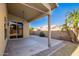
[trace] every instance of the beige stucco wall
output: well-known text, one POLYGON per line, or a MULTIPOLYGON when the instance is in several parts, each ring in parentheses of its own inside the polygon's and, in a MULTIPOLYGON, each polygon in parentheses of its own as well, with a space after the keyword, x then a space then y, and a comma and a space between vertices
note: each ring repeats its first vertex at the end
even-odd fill
POLYGON ((7 12, 6 5, 6 4, 1 3, 3 4, 1 4, 0 2, 0 55, 3 55, 4 51, 6 46, 7 40, 6 41, 4 37, 5 37, 4 25, 5 21, 4 22, 4 17, 7 17, 7 13, 6 10, 7 12))
POLYGON ((26 20, 24 21, 23 22, 23 37, 25 38, 29 37, 29 24, 26 20))

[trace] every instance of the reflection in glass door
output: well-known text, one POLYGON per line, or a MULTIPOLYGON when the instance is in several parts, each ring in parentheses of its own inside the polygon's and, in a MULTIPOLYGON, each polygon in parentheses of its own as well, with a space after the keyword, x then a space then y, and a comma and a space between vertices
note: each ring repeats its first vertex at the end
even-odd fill
POLYGON ((23 36, 23 24, 18 22, 17 25, 16 29, 17 27, 17 38, 22 38, 23 36))
POLYGON ((17 33, 16 32, 16 23, 14 22, 10 22, 10 38, 16 38, 17 33))
POLYGON ((19 22, 10 22, 10 37, 11 39, 16 38, 22 38, 23 36, 23 24, 19 22))

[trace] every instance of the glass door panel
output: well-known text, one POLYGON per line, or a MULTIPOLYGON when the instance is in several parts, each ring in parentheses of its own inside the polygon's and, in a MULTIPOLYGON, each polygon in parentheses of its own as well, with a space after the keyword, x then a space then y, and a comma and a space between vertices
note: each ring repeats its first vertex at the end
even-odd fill
POLYGON ((22 38, 23 36, 23 24, 18 22, 17 25, 17 36, 18 38, 22 38))
POLYGON ((10 38, 16 38, 17 37, 16 28, 16 23, 12 23, 11 21, 10 26, 10 38))

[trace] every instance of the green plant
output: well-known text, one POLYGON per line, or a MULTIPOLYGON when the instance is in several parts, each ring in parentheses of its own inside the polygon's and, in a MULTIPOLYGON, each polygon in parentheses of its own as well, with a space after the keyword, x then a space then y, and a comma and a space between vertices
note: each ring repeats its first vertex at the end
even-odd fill
POLYGON ((70 26, 73 27, 71 28, 75 30, 73 30, 74 34, 75 40, 77 40, 78 34, 78 30, 79 26, 78 28, 79 18, 79 10, 75 10, 73 11, 68 13, 66 16, 65 24, 63 24, 63 26, 62 30, 63 32, 63 28, 64 30, 65 28, 68 33, 68 35, 70 35, 69 30, 71 30, 70 26))
POLYGON ((79 10, 74 10, 74 11, 69 13, 67 16, 67 21, 66 19, 67 23, 70 23, 68 24, 72 25, 72 28, 75 30, 73 31, 76 37, 76 41, 77 40, 78 34, 78 29, 79 17, 79 10))
POLYGON ((35 29, 33 27, 29 27, 30 31, 31 30, 35 29))
POLYGON ((41 37, 45 37, 45 35, 43 31, 41 31, 39 35, 41 37))
MULTIPOLYGON (((62 25, 62 27, 61 31, 65 31, 64 30, 67 32, 69 39, 73 39, 72 38, 70 32, 71 28, 67 25, 67 20, 65 20, 65 24, 62 25)), ((73 41, 74 40, 72 40, 72 41, 73 41)))
POLYGON ((63 30, 68 31, 70 30, 70 27, 65 24, 63 24, 62 27, 61 31, 65 31, 63 30))

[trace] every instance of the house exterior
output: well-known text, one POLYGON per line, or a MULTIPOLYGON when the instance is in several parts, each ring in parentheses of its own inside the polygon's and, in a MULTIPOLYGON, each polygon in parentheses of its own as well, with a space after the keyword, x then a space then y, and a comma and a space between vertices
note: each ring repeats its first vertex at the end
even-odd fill
POLYGON ((50 14, 51 10, 55 9, 57 6, 57 4, 55 3, 49 3, 51 4, 47 3, 46 4, 44 3, 0 3, 0 55, 3 55, 6 45, 8 40, 12 38, 25 38, 29 37, 29 22, 33 21, 34 20, 42 17, 48 15, 48 19, 49 19, 48 23, 49 35, 48 33, 49 36, 49 40, 51 36, 50 33, 51 35, 50 30, 50 14))

